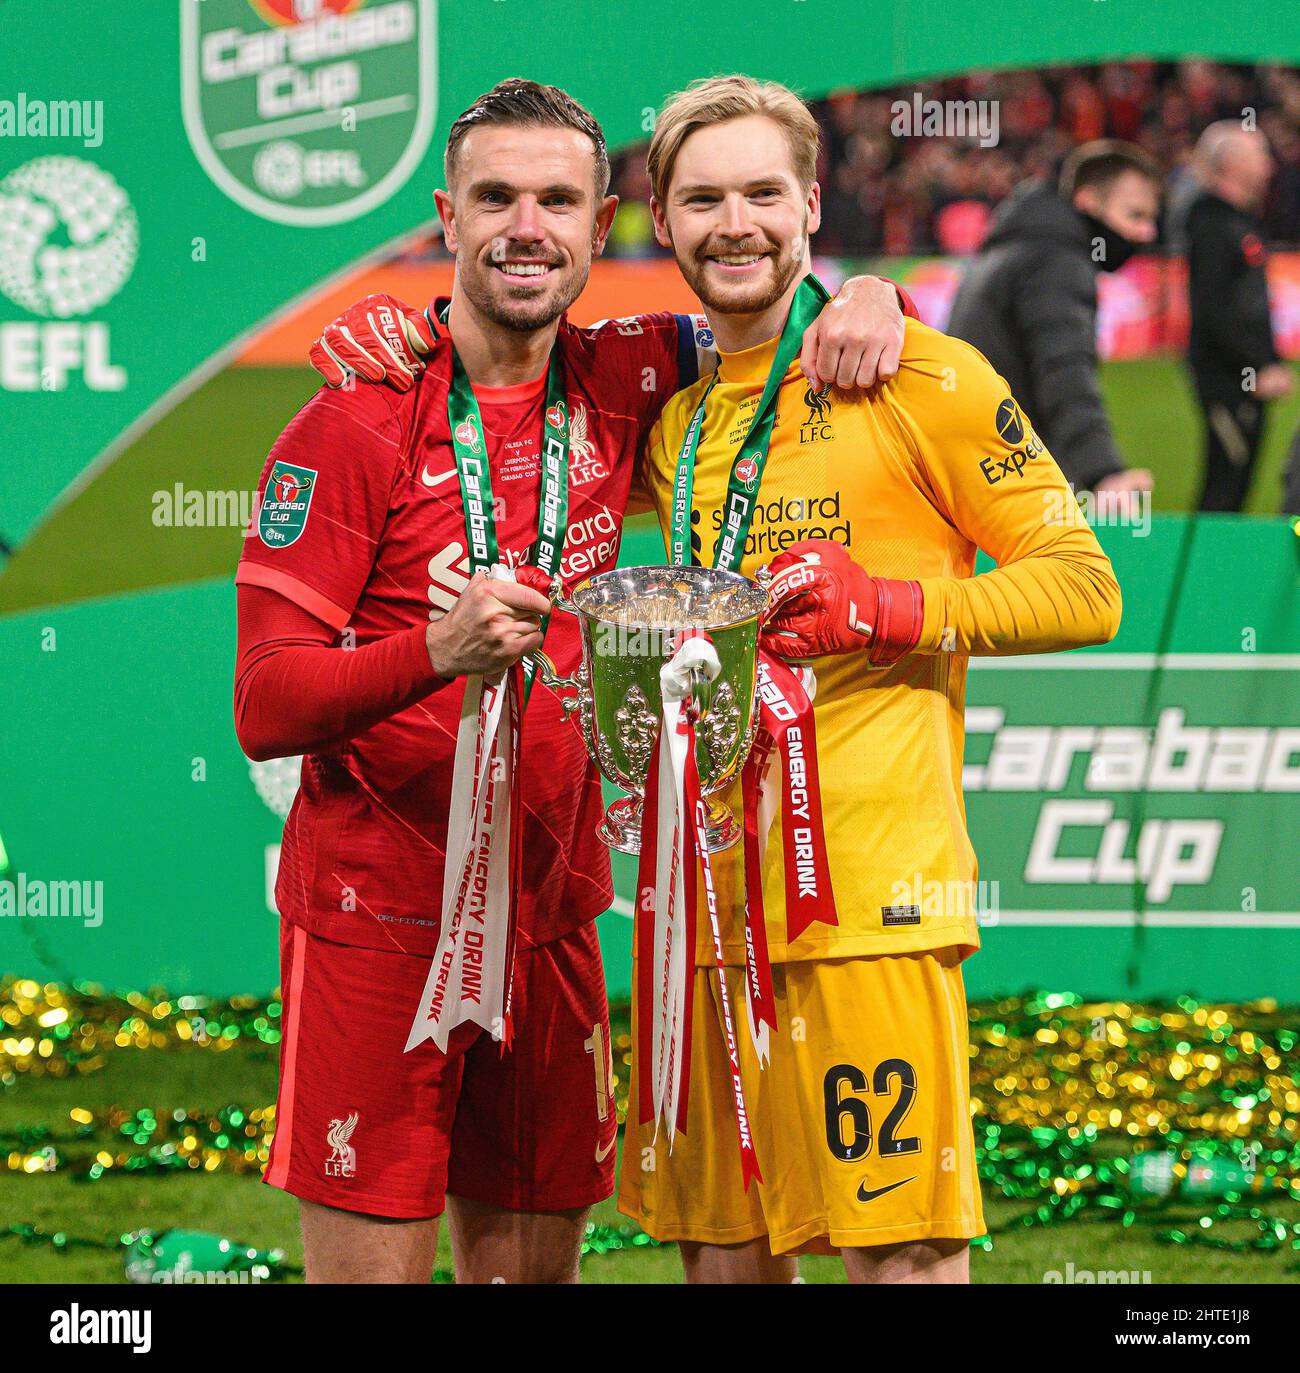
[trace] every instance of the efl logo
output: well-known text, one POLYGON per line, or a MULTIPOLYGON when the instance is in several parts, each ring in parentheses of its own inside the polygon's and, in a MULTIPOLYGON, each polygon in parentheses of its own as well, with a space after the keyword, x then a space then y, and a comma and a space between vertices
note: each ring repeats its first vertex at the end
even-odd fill
POLYGON ((65 391, 77 374, 88 391, 118 392, 128 384, 126 371, 112 362, 109 326, 103 322, 75 322, 72 317, 92 314, 119 293, 133 272, 139 247, 139 224, 127 195, 111 175, 93 163, 67 156, 48 156, 25 163, 0 180, 0 292, 16 306, 49 322, 9 321, 0 324, 0 389, 17 392, 65 391))

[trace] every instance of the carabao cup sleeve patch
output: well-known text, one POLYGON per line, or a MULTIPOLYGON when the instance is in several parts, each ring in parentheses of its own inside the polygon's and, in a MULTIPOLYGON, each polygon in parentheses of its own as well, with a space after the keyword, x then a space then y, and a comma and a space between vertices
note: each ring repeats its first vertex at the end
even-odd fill
POLYGON ((258 517, 258 534, 262 543, 273 549, 284 549, 296 542, 305 529, 318 478, 316 470, 277 460, 269 473, 258 517))

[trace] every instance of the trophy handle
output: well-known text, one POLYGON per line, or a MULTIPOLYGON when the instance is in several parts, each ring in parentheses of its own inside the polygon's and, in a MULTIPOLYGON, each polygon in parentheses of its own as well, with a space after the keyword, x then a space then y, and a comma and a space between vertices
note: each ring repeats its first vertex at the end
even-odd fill
MULTIPOLYGON (((584 664, 580 663, 576 673, 572 676, 562 676, 556 673, 552 665, 545 655, 539 653, 536 658, 542 683, 554 689, 560 701, 565 719, 581 707, 588 690, 584 664), (565 690, 574 691, 574 696, 565 696, 560 693, 565 690)), ((548 595, 554 608, 575 616, 579 614, 577 607, 565 594, 561 578, 557 571, 548 586, 548 595)), ((587 731, 587 721, 583 718, 584 735, 587 731)))
POLYGON ((557 572, 551 582, 548 589, 549 598, 555 608, 576 616, 580 613, 572 600, 565 595, 562 581, 560 576, 557 572))
POLYGON ((769 609, 770 607, 770 589, 774 576, 769 566, 765 564, 754 572, 754 580, 765 594, 769 594, 769 609))
POLYGON ((582 705, 586 684, 583 666, 579 665, 578 671, 573 676, 563 676, 557 673, 550 661, 544 654, 538 653, 536 657, 538 673, 543 684, 555 690, 566 719, 582 705), (560 693, 568 689, 575 693, 572 697, 560 693))

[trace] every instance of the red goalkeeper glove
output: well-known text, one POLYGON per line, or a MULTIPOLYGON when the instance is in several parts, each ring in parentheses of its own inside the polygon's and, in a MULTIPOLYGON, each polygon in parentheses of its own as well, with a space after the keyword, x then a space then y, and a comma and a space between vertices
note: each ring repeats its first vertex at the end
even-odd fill
POLYGON ((425 315, 387 294, 372 294, 343 311, 322 333, 309 351, 309 361, 332 389, 343 386, 349 373, 354 373, 367 382, 386 383, 399 391, 409 390, 424 365, 420 355, 433 350, 435 334, 425 315))
POLYGON ((869 661, 877 666, 893 663, 913 649, 921 633, 923 604, 918 582, 872 577, 851 559, 845 547, 831 540, 800 540, 773 560, 770 601, 761 632, 762 646, 785 659, 801 659, 867 650, 869 661))

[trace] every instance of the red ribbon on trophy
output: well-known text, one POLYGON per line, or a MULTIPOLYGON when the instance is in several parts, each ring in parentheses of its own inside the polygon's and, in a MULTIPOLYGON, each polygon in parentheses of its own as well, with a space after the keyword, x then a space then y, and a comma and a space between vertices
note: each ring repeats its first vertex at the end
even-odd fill
MULTIPOLYGON (((760 872, 767 836, 777 808, 777 791, 770 778, 774 755, 780 758, 779 804, 782 820, 787 942, 797 939, 812 923, 821 922, 835 927, 838 923, 822 819, 815 724, 812 704, 816 683, 811 667, 796 668, 761 648, 758 657, 759 724, 755 744, 748 759, 743 785, 758 793, 754 804, 759 852, 756 872, 760 872)), ((762 903, 761 880, 757 886, 757 902, 762 903)))
POLYGON ((522 665, 516 664, 494 682, 479 676, 467 678, 454 755, 439 941, 405 1048, 407 1052, 430 1038, 445 1053, 451 1031, 462 1022, 479 1024, 508 1048, 512 1033, 513 968, 522 867, 522 826, 520 816, 520 739, 524 697, 522 665))
POLYGON ((745 1188, 753 1177, 762 1181, 745 1104, 734 1018, 726 980, 716 896, 707 846, 708 803, 702 794, 695 755, 697 710, 691 697, 693 676, 702 673, 713 681, 721 670, 717 654, 706 633, 686 630, 678 639, 673 656, 660 671, 663 706, 654 761, 647 777, 638 881, 638 1058, 640 1066, 639 1110, 641 1122, 665 1123, 671 1143, 686 1126, 696 937, 696 863, 702 871, 719 982, 745 1188))

